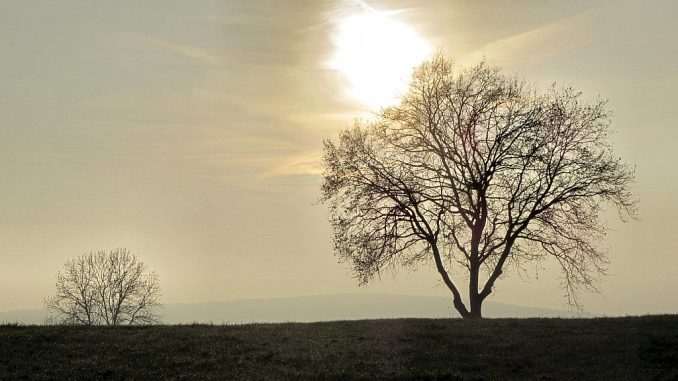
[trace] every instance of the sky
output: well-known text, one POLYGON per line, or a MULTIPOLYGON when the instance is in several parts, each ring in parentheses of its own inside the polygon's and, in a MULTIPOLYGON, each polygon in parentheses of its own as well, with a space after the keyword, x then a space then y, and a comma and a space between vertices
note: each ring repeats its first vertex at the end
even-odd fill
MULTIPOLYGON (((164 303, 351 293, 388 293, 418 295, 449 295, 433 268, 421 266, 418 271, 389 273, 366 287, 359 287, 346 265, 334 258, 326 206, 319 204, 322 139, 335 137, 358 117, 367 118, 396 98, 408 78, 408 68, 438 48, 463 68, 484 59, 541 87, 556 81, 579 88, 587 98, 606 97, 613 112, 615 152, 637 168, 635 189, 639 199, 639 220, 621 224, 613 211, 604 215, 611 229, 604 244, 609 248, 609 275, 599 284, 600 294, 584 294, 585 308, 599 314, 678 313, 678 292, 675 217, 678 213, 677 131, 673 115, 678 97, 677 1, 394 1, 266 0, 238 1, 77 1, 60 2, 0 0, 0 305, 0 310, 36 308, 53 292, 55 274, 67 259, 92 250, 125 246, 159 274, 164 303), (352 49, 363 40, 362 50, 352 49)), ((565 304, 556 266, 548 261, 520 276, 514 271, 499 282, 490 300, 538 307, 563 308, 565 304)))

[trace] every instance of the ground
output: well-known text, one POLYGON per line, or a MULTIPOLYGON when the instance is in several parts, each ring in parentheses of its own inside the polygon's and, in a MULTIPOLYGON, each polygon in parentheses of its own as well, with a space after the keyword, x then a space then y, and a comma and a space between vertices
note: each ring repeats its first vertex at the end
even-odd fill
POLYGON ((453 319, 408 319, 241 325, 190 325, 125 327, 32 326, 0 325, 0 380, 13 379, 49 380, 56 379, 94 380, 151 379, 285 380, 308 379, 343 380, 649 380, 678 380, 678 316, 646 316, 638 317, 586 319, 491 319, 476 321, 453 319))

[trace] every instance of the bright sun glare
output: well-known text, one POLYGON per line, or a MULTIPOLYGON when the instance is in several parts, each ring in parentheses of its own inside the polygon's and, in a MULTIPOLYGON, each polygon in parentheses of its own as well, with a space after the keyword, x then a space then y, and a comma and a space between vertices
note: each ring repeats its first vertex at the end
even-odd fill
POLYGON ((346 93, 350 98, 364 103, 370 107, 382 107, 395 104, 399 95, 405 91, 413 69, 431 54, 432 48, 429 43, 418 35, 414 29, 392 17, 388 12, 378 11, 365 4, 361 13, 352 15, 339 20, 334 40, 336 51, 330 62, 330 67, 340 72, 347 81, 346 93))

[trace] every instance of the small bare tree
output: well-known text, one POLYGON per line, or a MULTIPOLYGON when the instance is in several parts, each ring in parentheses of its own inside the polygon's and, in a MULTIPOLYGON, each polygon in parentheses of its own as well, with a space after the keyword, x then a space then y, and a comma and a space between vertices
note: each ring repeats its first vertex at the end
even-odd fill
POLYGON ((160 292, 158 278, 156 272, 148 272, 145 264, 137 259, 131 251, 125 248, 120 248, 108 252, 102 251, 88 253, 67 261, 64 266, 63 271, 59 271, 56 276, 56 295, 46 299, 45 306, 55 314, 54 320, 66 324, 103 325, 150 324, 159 322, 158 311, 161 306, 159 300, 160 292))
POLYGON ((402 265, 414 267, 421 262, 432 262, 452 294, 454 306, 463 318, 482 317, 482 305, 509 263, 521 268, 527 262, 551 256, 558 261, 563 271, 563 282, 571 303, 578 304, 575 291, 581 286, 592 288, 597 274, 603 274, 607 256, 598 244, 606 229, 597 219, 604 204, 617 208, 622 216, 635 214, 635 202, 629 188, 634 176, 631 168, 614 155, 608 140, 610 132, 610 114, 604 101, 583 102, 579 93, 570 88, 553 87, 542 95, 523 82, 483 63, 459 73, 441 53, 416 69, 408 91, 397 106, 382 110, 376 123, 361 123, 341 132, 338 142, 326 140, 324 150, 323 201, 329 203, 336 255, 351 263, 361 283, 367 282, 385 268, 402 265), (468 289, 464 292, 448 270, 459 265, 467 275, 468 289), (461 294, 467 293, 468 305, 461 294))

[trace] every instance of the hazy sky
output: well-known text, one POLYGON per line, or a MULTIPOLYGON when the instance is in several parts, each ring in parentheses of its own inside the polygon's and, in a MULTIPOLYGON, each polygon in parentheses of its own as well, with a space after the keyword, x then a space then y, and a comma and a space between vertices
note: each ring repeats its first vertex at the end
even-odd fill
MULTIPOLYGON (((367 292, 444 295, 448 292, 431 268, 389 275, 362 289, 332 254, 331 236, 324 206, 314 204, 319 196, 319 156, 323 138, 333 137, 356 117, 378 108, 382 98, 356 95, 356 79, 336 64, 347 22, 373 8, 388 21, 382 29, 411 39, 421 51, 438 47, 463 66, 483 58, 542 86, 556 80, 580 88, 587 97, 604 96, 614 111, 616 153, 637 166, 636 190, 640 198, 640 221, 620 225, 610 214, 610 276, 599 286, 603 294, 584 297, 590 311, 608 314, 678 312, 678 262, 675 221, 678 211, 677 129, 674 114, 678 101, 677 1, 522 1, 286 1, 0 1, 0 299, 0 310, 37 307, 53 292, 54 275, 66 259, 90 250, 127 246, 159 274, 165 303, 316 294, 367 292)), ((546 264, 538 279, 521 280, 515 273, 499 282, 492 300, 523 305, 563 308, 557 269, 546 264)), ((363 65, 380 63, 368 50, 363 65)))

